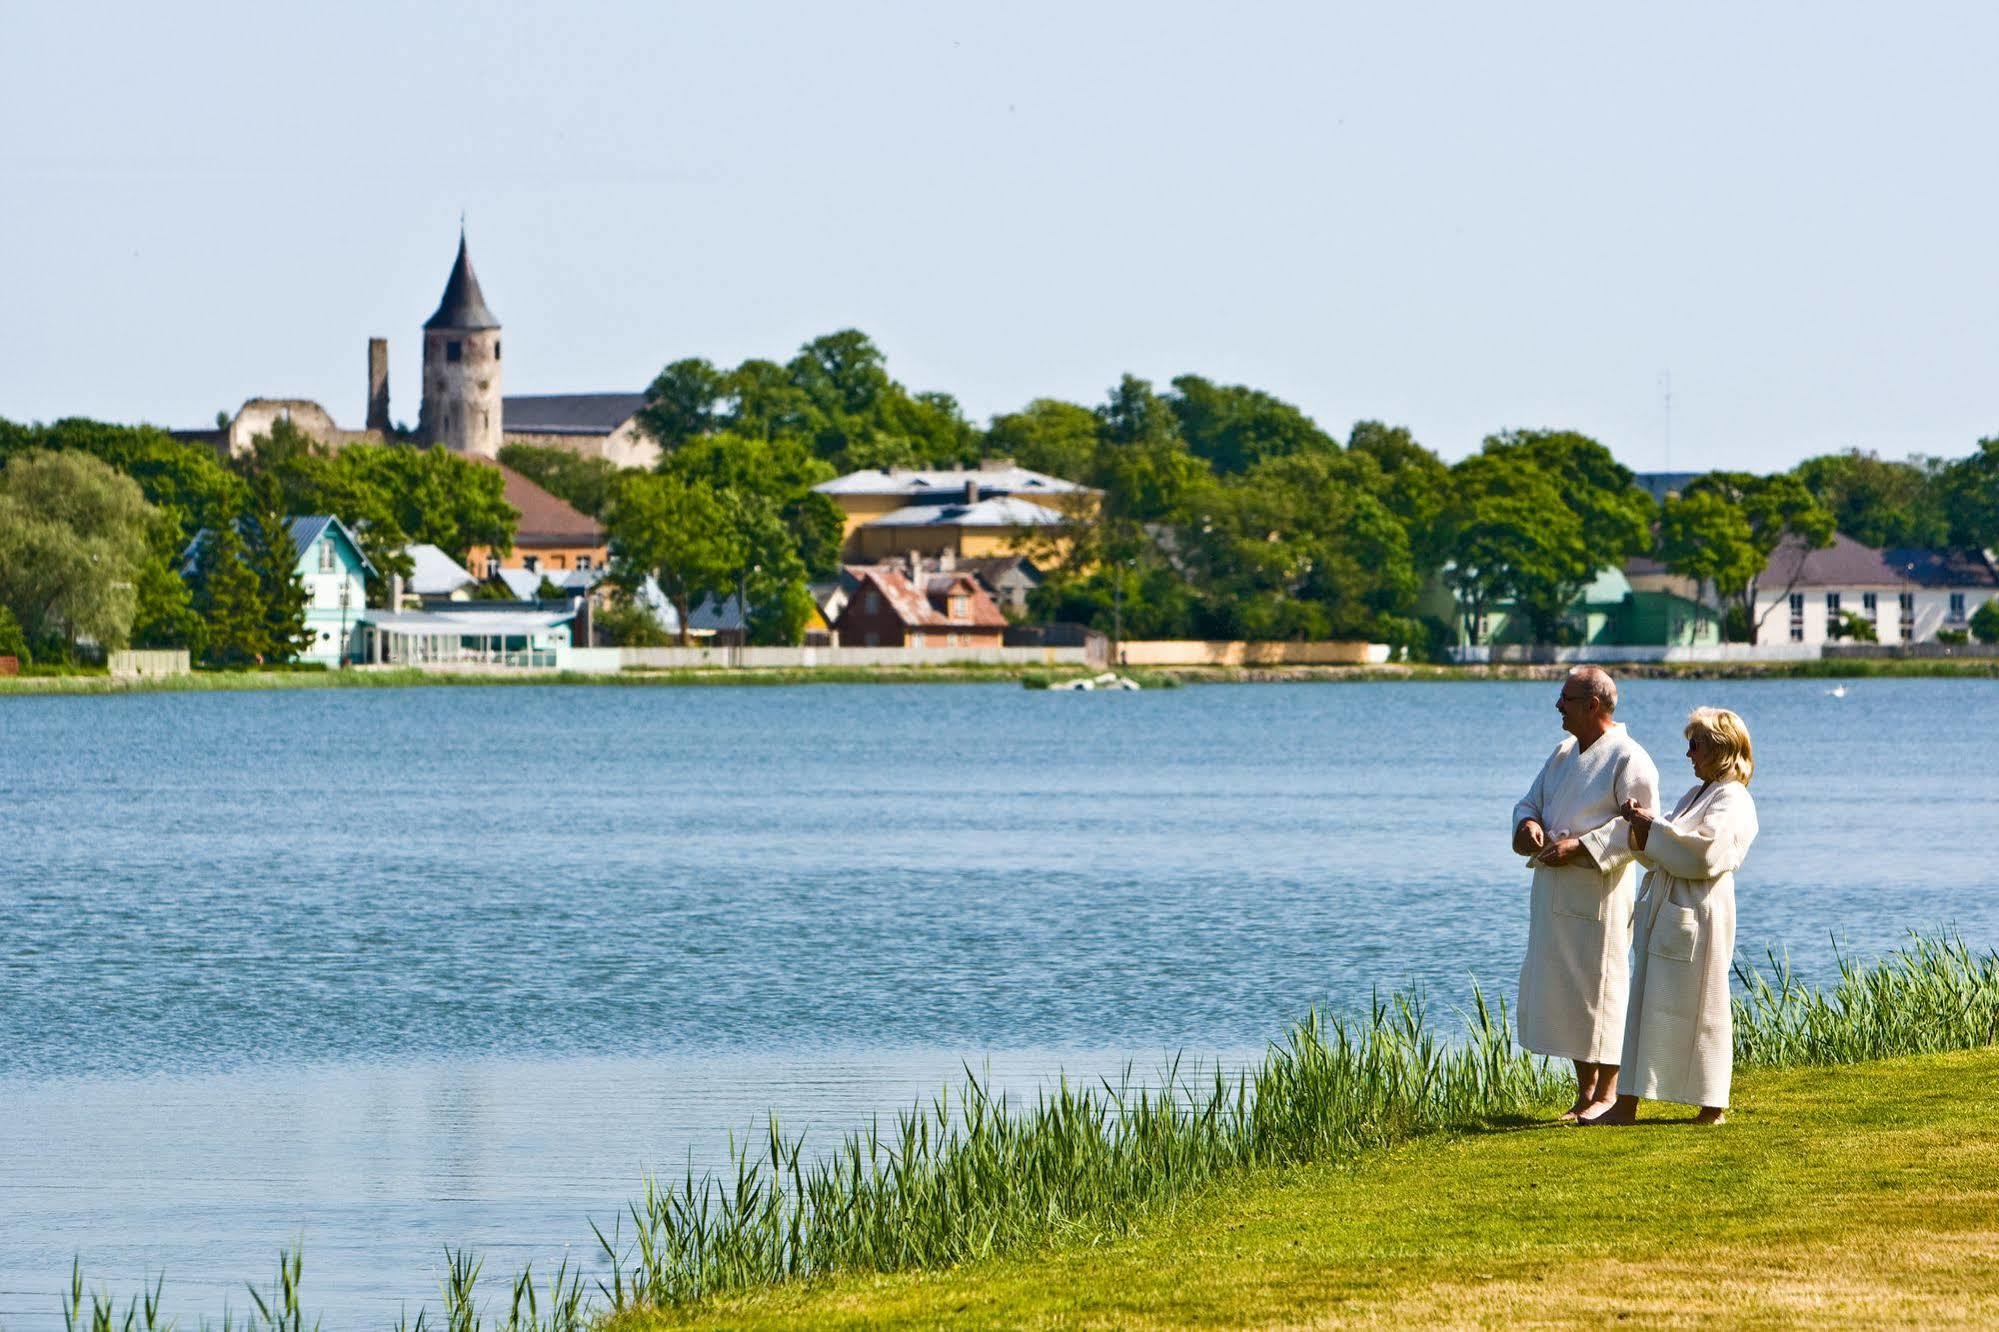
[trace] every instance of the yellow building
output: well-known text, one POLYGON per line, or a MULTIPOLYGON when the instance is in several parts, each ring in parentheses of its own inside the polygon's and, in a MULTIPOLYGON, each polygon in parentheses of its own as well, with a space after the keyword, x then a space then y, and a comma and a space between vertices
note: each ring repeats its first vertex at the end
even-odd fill
POLYGON ((1099 491, 1000 461, 989 461, 975 469, 860 471, 821 484, 814 489, 834 500, 845 517, 845 556, 852 561, 871 562, 911 553, 979 558, 1033 551, 1046 564, 1060 563, 1053 555, 1062 528, 1099 499, 1099 491))

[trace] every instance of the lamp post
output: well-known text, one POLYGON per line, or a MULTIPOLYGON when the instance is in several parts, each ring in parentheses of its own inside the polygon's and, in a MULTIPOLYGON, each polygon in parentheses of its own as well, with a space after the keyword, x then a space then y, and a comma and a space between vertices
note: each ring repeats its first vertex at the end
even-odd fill
POLYGON ((348 663, 347 636, 347 625, 351 596, 351 579, 343 577, 340 588, 339 603, 341 612, 340 633, 337 648, 338 665, 344 670, 348 663))

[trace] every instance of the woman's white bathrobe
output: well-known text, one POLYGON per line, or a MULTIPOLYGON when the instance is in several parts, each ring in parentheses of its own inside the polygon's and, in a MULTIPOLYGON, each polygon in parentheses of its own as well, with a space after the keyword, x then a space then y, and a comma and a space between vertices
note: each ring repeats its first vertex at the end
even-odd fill
POLYGON ((1701 1106, 1727 1107, 1732 1073, 1732 1036, 1729 981, 1735 943, 1734 877, 1759 829, 1755 807, 1746 786, 1729 780, 1695 787, 1682 798, 1670 817, 1656 820, 1637 859, 1649 869, 1635 911, 1634 966, 1619 1091, 1641 1097, 1701 1106))
POLYGON ((1520 979, 1516 1021, 1522 1046, 1544 1056, 1607 1064, 1617 1062, 1624 1037, 1629 969, 1628 956, 1636 877, 1620 805, 1631 798, 1648 808, 1657 807, 1658 775, 1652 760, 1618 723, 1584 751, 1572 735, 1564 738, 1513 812, 1513 828, 1530 816, 1542 824, 1551 842, 1570 835, 1582 840, 1583 853, 1563 867, 1534 866, 1528 944, 1520 979))

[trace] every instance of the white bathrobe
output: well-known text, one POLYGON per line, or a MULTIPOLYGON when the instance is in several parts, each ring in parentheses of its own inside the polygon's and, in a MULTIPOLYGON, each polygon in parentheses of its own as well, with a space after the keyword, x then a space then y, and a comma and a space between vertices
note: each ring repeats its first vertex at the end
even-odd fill
POLYGON ((1521 1044, 1529 1050, 1550 1057, 1606 1064, 1618 1061, 1624 1036, 1635 879, 1626 823, 1617 811, 1625 800, 1635 799, 1646 808, 1657 807, 1658 777, 1654 763, 1620 723, 1582 751, 1573 735, 1564 738, 1513 812, 1513 827, 1532 817, 1544 827, 1550 842, 1572 836, 1581 839, 1583 852, 1562 868, 1534 864, 1527 951, 1522 967, 1516 1016, 1521 1044))
POLYGON ((1637 859, 1649 869, 1636 907, 1634 965, 1619 1091, 1641 1097, 1701 1106, 1727 1107, 1732 1069, 1730 977, 1735 941, 1734 876, 1758 830, 1755 806, 1745 785, 1729 781, 1697 786, 1682 797, 1670 817, 1656 820, 1637 859))

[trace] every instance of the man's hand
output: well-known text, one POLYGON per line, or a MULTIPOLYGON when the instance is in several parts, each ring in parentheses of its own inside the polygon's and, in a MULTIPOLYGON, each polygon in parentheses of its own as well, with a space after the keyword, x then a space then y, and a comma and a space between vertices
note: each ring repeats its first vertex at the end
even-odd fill
POLYGON ((1535 858, 1539 863, 1553 867, 1557 867, 1568 864, 1582 854, 1582 843, 1578 838, 1568 837, 1559 840, 1543 849, 1535 858))
POLYGON ((1514 834, 1513 847, 1515 853, 1525 856, 1536 856, 1546 847, 1547 839, 1545 831, 1540 823, 1532 818, 1522 819, 1514 834))

